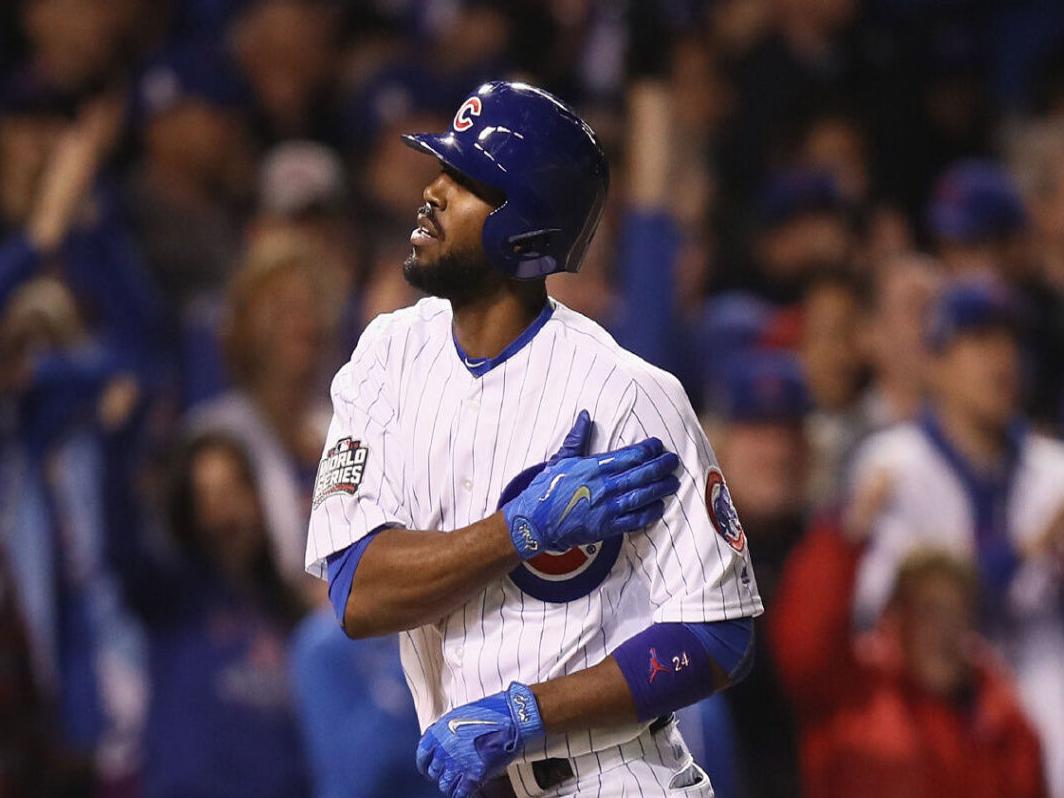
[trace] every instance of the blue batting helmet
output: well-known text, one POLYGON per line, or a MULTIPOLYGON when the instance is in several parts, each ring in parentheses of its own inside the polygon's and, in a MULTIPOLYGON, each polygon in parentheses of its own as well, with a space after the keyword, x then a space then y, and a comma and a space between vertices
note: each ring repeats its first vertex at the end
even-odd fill
POLYGON ((505 201, 486 218, 482 236, 484 250, 491 264, 512 277, 528 279, 563 271, 577 272, 602 215, 609 181, 608 164, 591 128, 564 103, 545 91, 523 83, 495 81, 483 84, 459 106, 450 131, 440 134, 421 133, 402 136, 407 145, 433 155, 455 171, 505 194, 505 201))

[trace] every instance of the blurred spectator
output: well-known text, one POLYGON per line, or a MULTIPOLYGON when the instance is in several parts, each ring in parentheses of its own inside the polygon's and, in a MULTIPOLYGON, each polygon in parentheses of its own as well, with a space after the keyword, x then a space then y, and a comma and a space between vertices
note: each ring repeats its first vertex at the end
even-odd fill
MULTIPOLYGON (((265 517, 248 455, 239 442, 219 434, 206 434, 188 441, 175 452, 166 502, 165 539, 151 537, 159 520, 142 511, 143 449, 137 445, 138 417, 118 414, 108 436, 106 502, 109 524, 108 554, 120 574, 128 601, 141 618, 148 638, 152 692, 145 731, 144 794, 150 798, 175 796, 297 796, 306 794, 305 770, 286 677, 287 636, 303 609, 299 598, 284 584, 274 564, 265 517)), ((125 399, 128 408, 137 400, 135 394, 125 399)))
POLYGON ((620 221, 620 240, 617 251, 616 276, 621 292, 616 324, 618 340, 633 352, 653 362, 676 369, 679 325, 675 279, 680 239, 677 221, 668 204, 670 167, 675 155, 667 130, 669 95, 667 85, 663 81, 647 79, 635 83, 629 91, 630 126, 627 145, 625 206, 620 221), (648 271, 643 265, 654 260, 656 268, 648 271))
POLYGON ((1013 141, 1011 161, 1029 213, 1030 227, 1029 240, 1030 256, 1036 272, 1020 283, 1019 289, 1024 292, 1032 317, 1033 327, 1027 339, 1035 353, 1031 377, 1032 410, 1036 417, 1058 432, 1064 429, 1064 329, 1064 114, 1058 114, 1041 123, 1028 125, 1013 141))
POLYGON ((352 217, 353 212, 341 159, 333 150, 319 143, 305 140, 294 140, 277 145, 265 154, 260 167, 257 214, 252 224, 251 236, 269 235, 278 230, 290 230, 314 245, 324 255, 320 267, 332 271, 328 278, 337 294, 344 299, 339 325, 339 351, 344 358, 353 350, 365 321, 360 308, 363 252, 359 252, 358 239, 352 217))
POLYGON ((765 24, 748 49, 733 59, 732 69, 736 91, 735 118, 730 122, 721 150, 720 164, 726 192, 742 197, 764 181, 768 169, 779 160, 778 156, 818 104, 847 89, 856 65, 855 53, 849 50, 850 41, 843 34, 854 22, 858 5, 852 0, 771 0, 767 3, 751 4, 766 6, 765 24))
POLYGON ((992 162, 974 160, 962 162, 950 168, 938 180, 927 214, 927 226, 936 243, 937 253, 950 273, 955 276, 967 273, 998 272, 1003 277, 1014 277, 1028 266, 1023 245, 1023 235, 1027 226, 1027 216, 1022 199, 1013 180, 1002 167, 992 162))
MULTIPOLYGON (((721 421, 710 431, 722 467, 728 474, 730 489, 752 549, 757 551, 757 583, 768 614, 774 613, 779 573, 805 528, 809 506, 807 473, 811 453, 804 422, 810 406, 799 366, 794 356, 782 353, 754 353, 735 359, 721 384, 722 390, 715 403, 721 421)), ((745 681, 723 694, 731 708, 737 739, 737 769, 742 795, 783 798, 797 794, 797 758, 794 743, 794 725, 776 675, 777 666, 765 635, 756 637, 754 667, 745 681)))
POLYGON ((234 24, 233 37, 236 57, 253 93, 255 101, 255 131, 268 144, 287 138, 311 137, 335 144, 339 143, 332 89, 338 70, 338 18, 336 8, 325 0, 255 0, 247 5, 234 24))
POLYGON ((963 561, 939 552, 914 552, 901 563, 889 605, 874 635, 855 641, 849 621, 861 548, 829 522, 816 527, 800 545, 785 572, 769 630, 783 682, 799 717, 803 796, 842 798, 988 797, 1043 798, 1046 794, 1038 740, 1022 711, 1009 679, 976 635, 977 577, 963 561))
POLYGON ((47 761, 48 748, 54 745, 54 733, 34 675, 19 602, 4 553, 0 546, 0 677, 0 793, 11 798, 25 798, 41 792, 50 771, 54 778, 62 773, 62 768, 47 761))
POLYGON ((123 65, 137 50, 136 34, 147 19, 145 12, 148 5, 140 0, 28 0, 21 4, 21 22, 28 44, 28 55, 22 67, 16 70, 7 89, 8 94, 24 100, 34 96, 48 96, 71 103, 112 83, 119 75, 123 65))
POLYGON ((925 339, 930 307, 937 295, 942 278, 940 264, 931 258, 914 253, 907 253, 887 260, 874 272, 872 289, 865 298, 864 310, 867 314, 866 339, 873 380, 864 397, 864 412, 870 426, 875 429, 915 419, 922 407, 926 396, 930 354, 925 339))
POLYGON ((160 299, 144 268, 127 230, 119 198, 101 168, 115 142, 121 124, 121 97, 105 95, 85 101, 75 120, 56 130, 51 119, 40 120, 32 116, 23 121, 28 127, 16 136, 12 148, 1 154, 15 162, 27 155, 33 165, 23 173, 18 192, 8 198, 13 211, 11 233, 0 244, 0 306, 17 286, 37 274, 59 275, 75 296, 79 311, 114 359, 123 366, 154 382, 167 368, 159 357, 163 339, 160 323, 160 299), (34 145, 28 137, 33 130, 56 134, 45 149, 34 145))
POLYGON ((813 407, 807 425, 812 454, 810 465, 811 495, 815 503, 822 506, 832 504, 838 497, 845 481, 845 468, 854 447, 868 431, 868 422, 860 400, 867 376, 868 363, 863 343, 864 322, 861 311, 864 300, 863 283, 847 271, 821 272, 811 280, 801 305, 801 331, 798 351, 813 407))
POLYGON ((981 272, 993 273, 1009 283, 1024 306, 1024 313, 1027 318, 1023 341, 1027 361, 1025 370, 1030 389, 1025 406, 1036 421, 1060 429, 1064 387, 1064 293, 1047 279, 1047 262, 1040 262, 1032 248, 1030 218, 1015 180, 1002 166, 992 162, 967 161, 954 166, 941 177, 928 212, 928 221, 945 264, 952 273, 981 272))
POLYGON ((120 600, 114 575, 103 554, 106 523, 101 505, 102 459, 94 416, 98 400, 121 378, 114 357, 87 334, 68 290, 53 278, 36 278, 14 292, 0 321, 0 416, 0 486, 2 558, 11 564, 9 588, 23 617, 35 683, 48 714, 54 714, 56 725, 46 753, 59 758, 55 764, 57 784, 73 777, 82 791, 94 784, 114 785, 132 775, 143 707, 140 638, 120 600))
POLYGON ((871 530, 871 541, 861 567, 858 600, 859 616, 868 622, 886 604, 899 564, 909 550, 921 545, 938 545, 975 562, 984 599, 981 609, 981 626, 1005 653, 1016 670, 1025 706, 1042 738, 1052 795, 1064 795, 1064 673, 1058 666, 1064 655, 1064 623, 1060 572, 1052 548, 1062 534, 1064 511, 1064 445, 1028 430, 1020 410, 1020 358, 1017 307, 1003 285, 981 279, 953 284, 936 300, 927 337, 932 350, 929 410, 917 421, 896 426, 869 438, 858 454, 853 473, 854 495, 858 497, 882 484, 880 500, 863 521, 871 530))
POLYGON ((750 253, 753 259, 752 267, 746 274, 724 279, 724 287, 738 287, 784 305, 796 302, 812 277, 826 269, 835 269, 848 265, 855 244, 850 216, 851 208, 839 190, 832 176, 824 172, 797 170, 774 175, 764 187, 758 204, 758 227, 750 243, 750 253))
POLYGON ((399 650, 396 636, 351 640, 344 634, 330 606, 307 617, 292 636, 291 676, 302 734, 313 768, 315 798, 340 798, 399 795, 409 798, 433 798, 440 793, 410 765, 420 735, 416 714, 399 665, 399 650))
POLYGON ((42 175, 66 125, 65 117, 53 107, 26 108, 6 107, 0 115, 0 167, 5 178, 0 184, 0 228, 7 232, 27 224, 34 213, 42 175))
POLYGON ((229 318, 224 331, 224 348, 235 388, 192 410, 188 425, 193 430, 223 430, 245 445, 254 466, 276 563, 285 579, 310 583, 303 570, 306 533, 313 483, 330 415, 324 368, 331 364, 330 349, 341 300, 331 282, 336 272, 323 264, 323 256, 307 240, 291 232, 279 231, 254 241, 229 291, 229 318))
POLYGON ((181 311, 195 298, 222 289, 239 252, 244 211, 253 191, 254 160, 242 112, 243 93, 223 55, 211 45, 186 45, 158 55, 140 75, 135 101, 143 144, 143 156, 131 174, 127 187, 136 233, 150 269, 168 299, 172 313, 181 311))
POLYGON ((858 116, 839 109, 828 109, 813 116, 809 121, 800 143, 797 159, 802 166, 815 170, 820 170, 831 176, 841 195, 850 205, 859 206, 870 200, 871 187, 869 141, 858 116))

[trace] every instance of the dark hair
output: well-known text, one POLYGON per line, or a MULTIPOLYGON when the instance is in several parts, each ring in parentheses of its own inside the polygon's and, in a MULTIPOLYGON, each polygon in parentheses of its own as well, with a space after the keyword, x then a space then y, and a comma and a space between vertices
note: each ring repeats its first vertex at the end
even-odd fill
MULTIPOLYGON (((200 571, 218 572, 214 556, 204 544, 204 536, 199 526, 193 475, 195 464, 202 455, 209 451, 223 451, 235 461, 243 479, 255 488, 257 502, 259 494, 255 471, 245 446, 233 436, 221 431, 209 431, 185 439, 178 446, 170 466, 166 506, 168 528, 183 558, 194 568, 200 571)), ((303 608, 300 601, 278 572, 267 536, 263 534, 258 550, 245 575, 256 599, 282 619, 294 623, 302 614, 303 608)))
POLYGON ((939 549, 922 549, 914 552, 904 559, 896 577, 892 593, 891 603, 896 604, 907 601, 915 587, 929 578, 944 578, 953 583, 964 593, 966 598, 974 604, 978 598, 978 578, 972 566, 955 555, 939 549))

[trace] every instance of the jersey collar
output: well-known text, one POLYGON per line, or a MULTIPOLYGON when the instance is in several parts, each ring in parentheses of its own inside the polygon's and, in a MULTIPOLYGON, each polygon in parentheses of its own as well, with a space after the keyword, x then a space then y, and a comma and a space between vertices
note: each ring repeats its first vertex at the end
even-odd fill
POLYGON ((467 369, 475 378, 479 378, 507 360, 518 352, 530 342, 551 317, 555 308, 553 301, 548 298, 544 307, 532 323, 521 333, 498 355, 492 358, 470 358, 460 345, 454 332, 452 323, 452 338, 456 352, 460 360, 467 369))

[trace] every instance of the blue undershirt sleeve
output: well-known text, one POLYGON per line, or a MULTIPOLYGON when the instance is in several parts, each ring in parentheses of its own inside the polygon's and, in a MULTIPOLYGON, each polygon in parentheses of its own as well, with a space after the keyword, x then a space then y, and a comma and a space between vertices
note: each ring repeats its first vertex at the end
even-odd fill
POLYGON ((327 578, 329 598, 341 627, 343 627, 345 610, 353 579, 361 559, 372 540, 387 527, 381 527, 374 530, 355 543, 327 557, 327 578))
POLYGON ((754 626, 752 617, 709 623, 685 625, 700 641, 711 659, 727 674, 732 685, 741 681, 749 674, 753 664, 754 642, 754 626))

